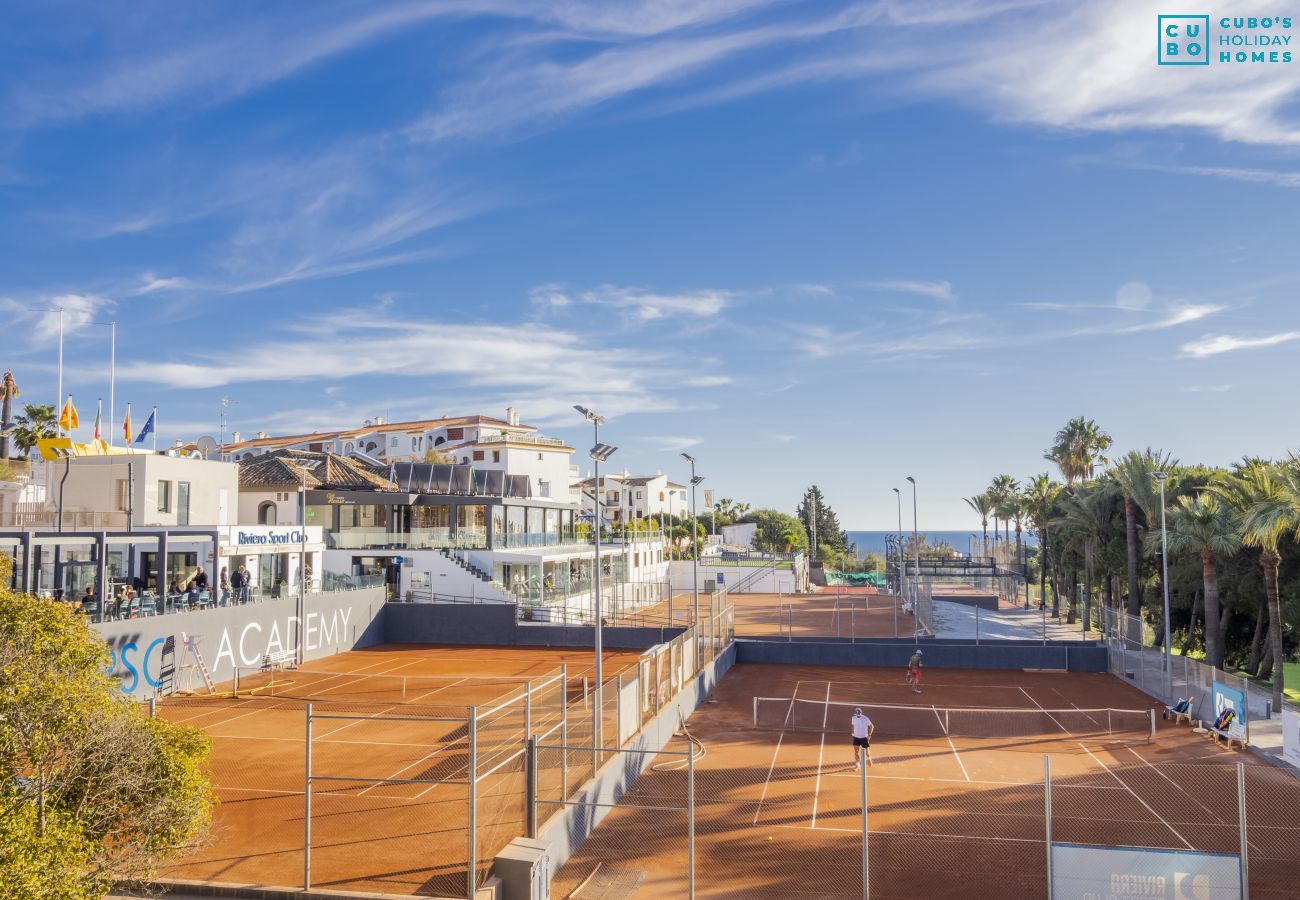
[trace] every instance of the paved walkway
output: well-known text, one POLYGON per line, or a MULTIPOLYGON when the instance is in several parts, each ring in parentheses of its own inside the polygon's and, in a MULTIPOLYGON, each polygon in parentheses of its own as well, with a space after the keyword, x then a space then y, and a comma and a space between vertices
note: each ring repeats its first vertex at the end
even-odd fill
MULTIPOLYGON (((1034 606, 1027 610, 1022 607, 990 611, 936 598, 932 602, 936 636, 942 638, 984 640, 1084 640, 1080 625, 1066 625, 1049 616, 1045 616, 1034 606)), ((1094 632, 1091 639, 1100 639, 1094 632)))

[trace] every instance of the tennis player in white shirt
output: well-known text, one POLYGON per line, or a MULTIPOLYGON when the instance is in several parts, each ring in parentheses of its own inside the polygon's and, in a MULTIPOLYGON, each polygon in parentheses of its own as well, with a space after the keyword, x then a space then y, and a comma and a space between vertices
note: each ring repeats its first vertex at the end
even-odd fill
POLYGON ((861 754, 865 755, 867 766, 871 768, 872 762, 870 750, 870 738, 874 730, 874 724, 863 712, 861 708, 857 706, 851 719, 852 739, 854 759, 854 771, 860 770, 861 764, 861 754))

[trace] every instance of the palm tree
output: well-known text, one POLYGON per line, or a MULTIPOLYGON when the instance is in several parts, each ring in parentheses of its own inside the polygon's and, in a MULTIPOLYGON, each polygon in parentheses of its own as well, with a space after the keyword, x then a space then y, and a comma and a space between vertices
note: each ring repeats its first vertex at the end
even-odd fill
POLYGON ((0 408, 0 460, 6 460, 10 458, 10 435, 9 430, 12 426, 11 422, 12 404, 13 399, 21 394, 10 370, 6 370, 0 382, 0 397, 2 401, 0 408))
POLYGON ((1270 643, 1273 660, 1273 709, 1281 709, 1284 686, 1283 626, 1278 585, 1278 573, 1281 561, 1280 544, 1285 534, 1300 532, 1300 482, 1293 467, 1285 469, 1267 461, 1249 458, 1234 466, 1234 471, 1213 487, 1214 492, 1225 499, 1237 514, 1244 544, 1259 548, 1270 620, 1270 643))
POLYGON ((1170 528, 1167 539, 1170 550, 1174 552, 1198 552, 1201 558, 1203 578, 1207 660, 1212 667, 1222 668, 1225 651, 1222 638, 1222 627, 1217 577, 1216 556, 1226 556, 1236 551, 1242 543, 1229 508, 1214 494, 1202 493, 1195 496, 1181 496, 1168 517, 1170 528))
POLYGON ((1096 553, 1109 524, 1108 491, 1100 488, 1078 491, 1071 498, 1059 523, 1068 540, 1075 544, 1082 553, 1084 564, 1084 589, 1083 628, 1085 632, 1091 627, 1091 602, 1096 553))
POLYGON ((994 505, 987 491, 972 497, 963 498, 966 504, 981 517, 984 543, 987 547, 987 534, 988 518, 994 509, 994 505))
POLYGON ((1044 458, 1057 464, 1070 490, 1079 482, 1091 480, 1097 465, 1106 465, 1108 461, 1103 454, 1112 444, 1112 438, 1099 428, 1093 420, 1078 417, 1069 421, 1056 435, 1054 444, 1046 453, 1044 458))
POLYGON ((57 437, 57 422, 54 406, 50 404, 29 404, 24 405, 23 413, 15 417, 12 432, 14 443, 25 455, 29 455, 41 439, 57 437))
POLYGON ((1040 546, 1040 608, 1044 608, 1046 601, 1046 586, 1049 543, 1049 522, 1053 509, 1061 490, 1060 485, 1052 481, 1047 474, 1043 473, 1034 477, 1026 486, 1025 499, 1030 520, 1038 530, 1040 546))
POLYGON ((1004 474, 995 477, 986 491, 994 507, 993 512, 995 523, 995 542, 998 536, 998 521, 1005 521, 1009 530, 1010 517, 1007 502, 1018 486, 1016 479, 1009 475, 1004 474))
POLYGON ((1139 548, 1137 512, 1140 508, 1146 514, 1149 527, 1157 519, 1150 514, 1158 509, 1158 492, 1153 489, 1153 474, 1158 471, 1167 471, 1178 463, 1162 451, 1148 450, 1141 452, 1131 451, 1116 462, 1110 473, 1122 491, 1124 507, 1126 532, 1128 592, 1127 611, 1130 615, 1139 615, 1144 604, 1139 577, 1139 548))

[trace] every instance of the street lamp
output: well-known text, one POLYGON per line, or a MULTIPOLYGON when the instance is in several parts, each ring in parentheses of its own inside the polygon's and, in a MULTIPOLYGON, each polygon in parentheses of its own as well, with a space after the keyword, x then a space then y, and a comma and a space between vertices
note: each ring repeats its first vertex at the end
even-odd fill
MULTIPOLYGON (((916 575, 919 579, 920 573, 920 547, 918 535, 917 520, 917 503, 916 480, 911 476, 907 476, 906 479, 912 486, 914 513, 913 540, 916 575)), ((915 605, 915 597, 913 601, 915 605)))
MULTIPOLYGON (((602 518, 601 511, 601 500, 600 463, 607 460, 618 448, 599 442, 599 428, 605 418, 580 405, 573 408, 593 424, 594 443, 590 453, 594 466, 594 494, 595 504, 593 525, 595 553, 594 592, 594 675, 597 703, 602 701, 603 670, 602 624, 601 607, 601 555, 600 532, 602 518)), ((596 745, 600 747, 602 715, 597 714, 594 719, 596 745)))
POLYGON ((692 528, 691 532, 693 573, 693 621, 698 637, 699 629, 698 550, 698 525, 696 517, 696 487, 704 480, 703 476, 696 476, 696 458, 682 451, 681 457, 688 461, 691 467, 691 510, 692 528))
POLYGON ((896 496, 898 512, 898 550, 899 572, 898 593, 901 600, 904 589, 904 581, 905 561, 903 547, 903 538, 901 512, 901 491, 896 487, 892 489, 896 496))
POLYGON ((1164 664, 1167 675, 1167 686, 1172 697, 1172 675, 1170 645, 1170 607, 1167 550, 1167 540, 1165 498, 1165 483, 1168 476, 1163 470, 1152 473, 1152 477, 1158 482, 1160 490, 1161 518, 1161 533, 1163 602, 1164 664))

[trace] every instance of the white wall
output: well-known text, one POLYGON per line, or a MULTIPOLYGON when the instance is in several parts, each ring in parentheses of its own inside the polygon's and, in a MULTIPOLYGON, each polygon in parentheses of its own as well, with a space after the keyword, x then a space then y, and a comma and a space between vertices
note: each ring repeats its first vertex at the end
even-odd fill
MULTIPOLYGON (((132 476, 134 485, 134 527, 178 526, 179 484, 184 481, 190 485, 189 525, 216 526, 229 524, 234 516, 238 486, 237 466, 232 463, 150 454, 128 456, 82 457, 72 459, 67 469, 68 477, 63 489, 65 512, 119 512, 118 482, 132 476), (170 486, 169 510, 158 510, 159 482, 168 482, 170 486)), ((56 499, 60 480, 64 473, 64 463, 52 465, 56 499)))
POLYGON ((748 548, 753 547, 753 539, 756 533, 757 523, 743 523, 745 524, 726 525, 721 528, 722 544, 733 546, 742 546, 748 548))

